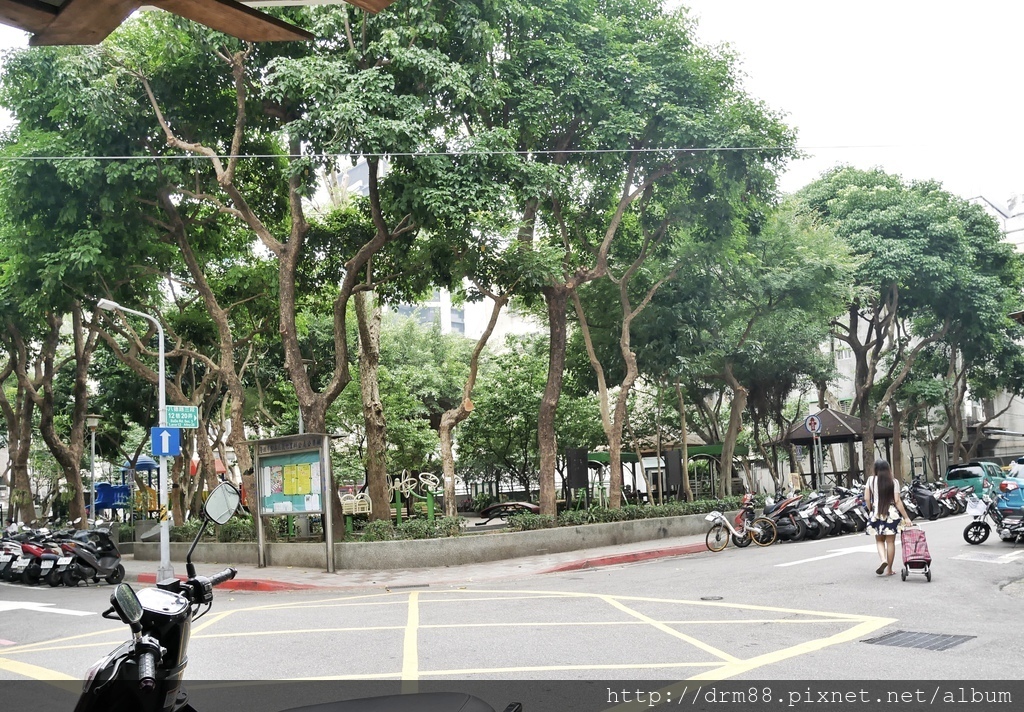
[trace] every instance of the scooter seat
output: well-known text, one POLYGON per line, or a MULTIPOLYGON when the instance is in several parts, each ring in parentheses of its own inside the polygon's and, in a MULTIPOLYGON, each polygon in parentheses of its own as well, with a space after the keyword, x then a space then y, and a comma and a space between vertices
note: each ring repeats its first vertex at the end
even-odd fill
POLYGON ((363 698, 292 708, 281 712, 494 712, 493 708, 481 699, 465 693, 437 692, 363 698))

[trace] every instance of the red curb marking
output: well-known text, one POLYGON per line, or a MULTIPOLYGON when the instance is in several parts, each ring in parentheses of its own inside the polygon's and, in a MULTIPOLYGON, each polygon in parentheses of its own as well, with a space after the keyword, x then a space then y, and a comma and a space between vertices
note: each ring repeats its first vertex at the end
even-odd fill
MULTIPOLYGON (((325 587, 312 584, 306 584, 270 580, 236 579, 238 578, 217 585, 217 589, 234 590, 241 590, 267 592, 272 591, 301 590, 320 589, 325 587)), ((156 574, 144 574, 137 575, 138 583, 156 584, 156 574)), ((179 580, 185 581, 188 577, 178 576, 179 580)))
POLYGON ((708 550, 705 544, 691 544, 674 547, 612 555, 570 562, 543 571, 540 573, 554 573, 572 571, 620 564, 679 555, 698 553, 708 550))

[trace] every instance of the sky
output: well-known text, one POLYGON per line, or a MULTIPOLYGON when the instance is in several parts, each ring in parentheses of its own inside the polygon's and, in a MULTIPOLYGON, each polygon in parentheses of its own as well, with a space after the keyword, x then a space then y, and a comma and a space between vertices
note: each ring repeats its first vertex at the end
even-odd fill
POLYGON ((933 1, 905 0, 859 0, 855 3, 831 0, 670 0, 670 4, 687 6, 698 21, 697 36, 706 44, 728 43, 741 60, 747 92, 784 114, 786 122, 798 130, 798 143, 809 158, 793 163, 780 180, 783 191, 793 192, 840 162, 862 168, 878 167, 909 180, 938 180, 950 191, 967 199, 981 195, 1002 206, 1012 194, 1024 193, 1024 41, 1024 4, 1010 0, 933 1))
MULTIPOLYGON (((793 192, 840 162, 863 168, 879 167, 909 180, 938 180, 950 191, 966 198, 982 195, 1000 206, 1013 194, 1024 193, 1024 40, 1024 3, 1008 0, 979 0, 955 2, 944 0, 860 0, 856 3, 837 0, 666 0, 670 7, 687 6, 698 21, 697 35, 704 44, 727 43, 740 60, 746 91, 780 113, 798 132, 798 144, 808 158, 792 163, 780 179, 783 191, 793 192)), ((26 45, 25 34, 0 25, 0 47, 26 45)))

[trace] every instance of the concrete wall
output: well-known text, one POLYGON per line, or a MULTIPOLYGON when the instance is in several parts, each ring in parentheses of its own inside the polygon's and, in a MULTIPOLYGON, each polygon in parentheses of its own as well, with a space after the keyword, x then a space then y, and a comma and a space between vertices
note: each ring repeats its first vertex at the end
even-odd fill
MULTIPOLYGON (((639 520, 519 532, 499 532, 454 538, 335 544, 336 569, 371 570, 421 568, 478 563, 706 533, 708 526, 703 514, 685 516, 639 520)), ((326 553, 324 544, 308 543, 269 543, 267 547, 267 564, 274 566, 289 566, 326 569, 326 553)), ((257 551, 255 543, 200 543, 193 558, 196 563, 241 564, 257 564, 257 551)), ((159 543, 135 543, 135 560, 159 560, 159 543)), ((189 543, 171 543, 171 560, 184 561, 189 543)))

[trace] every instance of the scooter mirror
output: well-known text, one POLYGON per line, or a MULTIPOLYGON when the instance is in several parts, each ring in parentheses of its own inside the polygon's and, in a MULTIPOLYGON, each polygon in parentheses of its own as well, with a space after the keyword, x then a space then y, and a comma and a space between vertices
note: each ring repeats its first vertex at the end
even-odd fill
POLYGON ((115 611, 123 622, 133 627, 137 626, 142 619, 143 611, 141 604, 136 594, 130 586, 126 584, 118 584, 110 598, 110 602, 115 611))
POLYGON ((235 512, 240 501, 240 494, 234 486, 227 482, 223 482, 211 492, 204 506, 204 512, 209 519, 219 525, 227 522, 235 512))
POLYGON ((75 524, 77 524, 81 522, 83 518, 79 517, 77 518, 70 523, 75 524))

